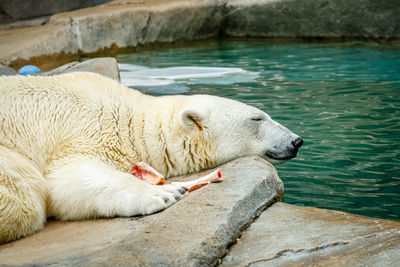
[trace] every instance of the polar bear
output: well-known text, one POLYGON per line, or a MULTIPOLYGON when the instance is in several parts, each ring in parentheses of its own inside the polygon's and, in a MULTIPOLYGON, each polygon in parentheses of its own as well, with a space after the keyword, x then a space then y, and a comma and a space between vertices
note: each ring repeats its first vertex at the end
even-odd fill
POLYGON ((153 186, 131 176, 127 171, 131 162, 145 161, 167 177, 194 172, 213 167, 242 156, 258 155, 272 162, 279 162, 295 157, 303 142, 300 137, 271 119, 267 114, 258 109, 230 99, 207 95, 153 97, 128 88, 113 80, 93 73, 72 73, 48 77, 30 76, 4 76, 0 78, 0 243, 14 240, 37 231, 43 227, 47 217, 52 216, 62 220, 70 220, 103 217, 145 215, 165 209, 182 197, 185 189, 176 185, 153 186))

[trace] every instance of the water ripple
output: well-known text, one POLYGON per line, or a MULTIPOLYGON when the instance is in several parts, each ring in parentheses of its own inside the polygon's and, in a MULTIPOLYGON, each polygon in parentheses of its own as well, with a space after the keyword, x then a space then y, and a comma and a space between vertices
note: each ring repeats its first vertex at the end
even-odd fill
MULTIPOLYGON (((400 47, 370 43, 360 44, 271 44, 261 41, 221 41, 201 44, 191 47, 158 50, 118 56, 119 63, 138 64, 154 68, 176 67, 183 66, 238 68, 259 74, 258 79, 226 84, 206 84, 197 83, 187 84, 188 90, 187 94, 204 93, 233 98, 255 106, 267 112, 274 118, 303 137, 305 142, 297 158, 285 164, 277 166, 279 173, 285 184, 285 194, 284 201, 289 203, 335 209, 372 216, 400 220, 400 47)), ((171 93, 167 87, 156 94, 171 93)))

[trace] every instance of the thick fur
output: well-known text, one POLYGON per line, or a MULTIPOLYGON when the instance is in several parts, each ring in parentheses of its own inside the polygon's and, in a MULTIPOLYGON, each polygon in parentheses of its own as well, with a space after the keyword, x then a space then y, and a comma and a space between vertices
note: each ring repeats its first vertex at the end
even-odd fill
POLYGON ((49 77, 0 76, 0 243, 14 240, 41 229, 49 215, 63 220, 150 214, 166 208, 182 196, 183 188, 171 185, 163 186, 151 186, 126 173, 131 162, 143 160, 168 177, 211 168, 237 157, 252 155, 260 155, 268 159, 268 151, 283 158, 289 151, 290 142, 297 136, 270 119, 264 112, 236 101, 205 95, 152 97, 126 87, 110 79, 92 73, 76 73, 49 77), (261 120, 254 120, 254 116, 261 116, 261 120))

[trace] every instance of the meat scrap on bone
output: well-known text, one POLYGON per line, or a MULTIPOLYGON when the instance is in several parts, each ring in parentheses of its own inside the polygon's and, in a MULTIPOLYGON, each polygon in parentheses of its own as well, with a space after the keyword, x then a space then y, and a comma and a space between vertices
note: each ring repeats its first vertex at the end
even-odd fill
MULTIPOLYGON (((164 176, 149 165, 144 162, 136 162, 131 164, 128 172, 134 176, 150 184, 155 185, 162 185, 166 184, 164 176)), ((219 167, 218 169, 212 172, 207 175, 191 181, 183 182, 172 182, 171 184, 181 185, 186 188, 190 192, 194 190, 198 189, 208 184, 216 182, 220 182, 223 180, 221 170, 219 167)))

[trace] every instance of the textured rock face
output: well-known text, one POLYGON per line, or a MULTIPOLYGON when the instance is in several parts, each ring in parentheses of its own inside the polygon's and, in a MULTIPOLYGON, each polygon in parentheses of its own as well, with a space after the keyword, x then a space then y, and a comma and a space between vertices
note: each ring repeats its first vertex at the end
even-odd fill
MULTIPOLYGON (((211 184, 201 189, 192 192, 186 197, 164 211, 150 216, 142 217, 107 219, 73 222, 50 222, 42 231, 17 241, 0 246, 0 264, 13 266, 25 264, 38 264, 34 266, 51 264, 55 266, 149 266, 207 266, 215 264, 226 252, 227 247, 240 235, 241 230, 246 226, 267 206, 282 196, 283 192, 283 185, 276 172, 274 167, 260 158, 253 157, 239 159, 223 165, 221 169, 225 180, 217 184, 211 184)), ((200 175, 196 174, 178 180, 193 179, 200 175)))
POLYGON ((76 46, 83 51, 88 52, 96 52, 98 49, 110 47, 113 45, 120 47, 136 46, 147 43, 162 42, 172 42, 178 40, 189 40, 200 39, 215 36, 218 30, 218 26, 222 18, 219 6, 213 1, 208 0, 199 2, 195 1, 180 0, 172 1, 159 1, 153 0, 144 2, 143 4, 119 5, 117 4, 93 8, 90 13, 85 10, 73 12, 69 12, 53 16, 50 21, 51 24, 64 25, 69 27, 76 46))
POLYGON ((120 81, 120 77, 118 64, 116 58, 107 57, 105 58, 100 58, 90 59, 80 63, 78 62, 72 62, 50 71, 42 74, 45 75, 55 75, 64 73, 77 72, 92 72, 97 73, 115 80, 120 81))
POLYGON ((276 202, 272 207, 268 208, 247 230, 222 261, 222 266, 361 266, 397 266, 400 261, 400 222, 369 218, 336 211, 326 210, 308 207, 300 207, 276 202))
POLYGON ((0 63, 7 65, 18 59, 28 59, 33 57, 48 56, 62 53, 67 54, 92 53, 115 46, 120 48, 135 47, 149 43, 170 43, 176 41, 203 39, 217 35, 220 23, 223 18, 220 1, 208 0, 203 1, 179 0, 170 1, 148 0, 146 1, 127 1, 126 5, 121 2, 115 2, 108 4, 80 10, 62 13, 52 16, 48 24, 41 26, 4 31, 0 31, 0 63))
POLYGON ((11 1, 0 1, 0 23, 5 22, 34 18, 40 16, 49 15, 60 12, 81 8, 92 6, 106 2, 110 0, 59 0, 55 1, 47 0, 13 0, 11 1))
POLYGON ((229 12, 225 22, 225 34, 232 36, 275 37, 319 37, 336 38, 340 37, 391 38, 400 38, 400 0, 384 0, 380 1, 368 0, 354 0, 350 1, 334 0, 233 0, 227 2, 227 8, 229 12))
POLYGON ((345 37, 356 38, 400 38, 400 0, 356 0, 352 1, 332 0, 207 0, 200 1, 185 0, 129 0, 125 1, 115 1, 102 5, 53 15, 43 26, 27 27, 0 31, 0 63, 8 65, 19 60, 28 60, 35 57, 49 57, 41 61, 50 59, 59 54, 68 54, 72 55, 94 53, 108 49, 131 48, 148 44, 195 40, 220 36, 284 37, 339 38, 345 37))

